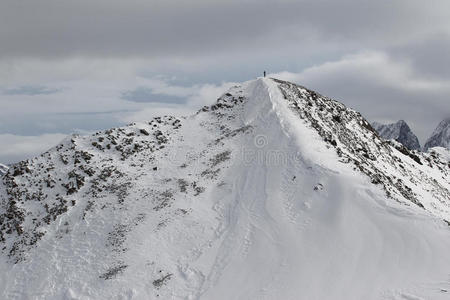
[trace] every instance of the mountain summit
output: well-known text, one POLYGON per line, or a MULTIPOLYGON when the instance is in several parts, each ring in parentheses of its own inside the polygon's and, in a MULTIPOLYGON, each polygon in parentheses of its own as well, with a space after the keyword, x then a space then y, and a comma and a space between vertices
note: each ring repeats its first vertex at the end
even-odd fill
POLYGON ((424 146, 424 150, 426 151, 430 148, 435 147, 441 147, 445 148, 450 149, 450 118, 446 118, 440 122, 430 137, 426 142, 424 146))
POLYGON ((85 136, 72 136, 59 145, 38 157, 13 165, 0 183, 0 299, 363 299, 446 299, 450 286, 448 278, 450 267, 450 165, 439 154, 411 151, 399 143, 383 140, 359 113, 315 92, 288 82, 265 77, 233 86, 212 105, 204 107, 192 116, 180 118, 166 116, 85 136))
POLYGON ((404 120, 399 120, 398 122, 390 124, 381 124, 377 122, 373 122, 372 125, 379 135, 385 139, 390 140, 392 139, 402 144, 409 149, 414 150, 419 150, 421 147, 418 139, 416 135, 412 131, 408 125, 404 120))

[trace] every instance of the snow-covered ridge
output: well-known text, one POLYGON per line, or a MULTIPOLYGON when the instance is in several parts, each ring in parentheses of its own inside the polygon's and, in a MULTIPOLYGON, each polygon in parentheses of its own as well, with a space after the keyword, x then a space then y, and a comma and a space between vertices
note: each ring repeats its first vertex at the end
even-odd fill
POLYGON ((193 116, 181 118, 168 116, 105 131, 87 137, 73 136, 40 156, 14 165, 0 183, 0 298, 85 299, 296 299, 301 295, 308 299, 401 299, 411 295, 443 300, 450 287, 448 280, 450 231, 444 220, 450 220, 449 163, 439 155, 408 150, 399 143, 383 141, 371 126, 359 113, 315 92, 288 82, 261 78, 235 86, 219 98, 216 104, 203 108, 193 116))
POLYGON ((414 150, 419 150, 421 149, 419 141, 416 135, 412 131, 406 122, 402 120, 398 121, 398 122, 390 124, 381 124, 377 122, 374 122, 371 124, 381 137, 387 140, 394 140, 402 144, 409 149, 414 150))
POLYGON ((424 146, 424 151, 426 151, 430 148, 435 147, 443 147, 449 149, 450 149, 450 118, 446 118, 440 122, 430 137, 426 142, 424 146))

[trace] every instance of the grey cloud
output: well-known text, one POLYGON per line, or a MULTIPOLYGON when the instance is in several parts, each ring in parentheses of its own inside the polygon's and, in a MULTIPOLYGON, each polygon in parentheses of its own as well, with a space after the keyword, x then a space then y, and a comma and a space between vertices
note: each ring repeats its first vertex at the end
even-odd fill
POLYGON ((126 124, 120 120, 121 116, 126 115, 130 111, 118 111, 116 112, 90 113, 56 114, 21 114, 20 118, 14 115, 8 116, 2 116, 0 123, 0 134, 11 134, 21 136, 32 136, 41 135, 47 133, 58 133, 71 134, 80 131, 84 131, 91 132, 97 130, 108 129, 112 127, 122 126, 126 124))
POLYGON ((438 78, 443 77, 450 78, 450 34, 446 33, 439 33, 426 36, 421 39, 417 39, 401 45, 388 49, 389 53, 397 60, 409 61, 417 71, 421 72, 425 76, 432 76, 438 78))
MULTIPOLYGON (((5 57, 27 56, 52 57, 79 56, 148 56, 152 57, 175 56, 184 58, 214 51, 227 52, 231 50, 240 51, 244 49, 276 48, 278 43, 301 45, 315 39, 333 40, 337 43, 376 44, 388 39, 393 40, 417 30, 430 28, 429 19, 433 17, 434 24, 449 23, 444 17, 435 14, 420 0, 398 1, 382 0, 378 1, 360 0, 298 1, 284 0, 278 1, 256 0, 239 1, 235 0, 221 1, 144 1, 140 0, 120 1, 91 0, 67 1, 38 0, 19 1, 6 1, 0 5, 0 54, 5 57)), ((436 0, 434 5, 440 5, 442 9, 449 8, 448 1, 436 0)))
POLYGON ((2 92, 6 95, 25 95, 29 96, 40 95, 45 95, 54 94, 59 92, 63 90, 59 89, 51 88, 48 87, 42 86, 35 86, 30 85, 26 86, 21 86, 16 88, 6 89, 2 92))
POLYGON ((152 89, 144 87, 139 87, 135 89, 123 92, 121 96, 122 99, 134 102, 143 103, 152 103, 175 104, 185 104, 187 101, 187 99, 183 97, 179 97, 170 95, 160 94, 154 93, 152 89))
POLYGON ((67 135, 55 133, 57 134, 47 134, 36 136, 20 136, 8 134, 0 134, 0 145, 7 145, 7 147, 0 147, 0 161, 5 164, 14 163, 24 159, 39 155, 40 154, 54 146, 55 146, 64 139, 67 135))

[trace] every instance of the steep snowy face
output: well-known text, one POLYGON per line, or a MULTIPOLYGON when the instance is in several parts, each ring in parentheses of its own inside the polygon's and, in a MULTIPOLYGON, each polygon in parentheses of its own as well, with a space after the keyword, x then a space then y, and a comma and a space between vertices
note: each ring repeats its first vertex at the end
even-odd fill
POLYGON ((4 175, 8 170, 9 169, 6 165, 0 164, 0 177, 4 175))
POLYGON ((426 142, 424 146, 424 151, 426 151, 430 148, 435 147, 443 147, 449 149, 450 149, 450 118, 447 118, 440 122, 430 137, 426 142))
POLYGON ((450 228, 443 220, 450 220, 450 163, 434 152, 424 154, 409 150, 399 143, 384 141, 360 114, 338 102, 292 83, 269 79, 260 79, 237 85, 218 99, 215 105, 204 107, 193 116, 180 118, 167 116, 86 136, 72 136, 56 147, 36 158, 13 165, 0 184, 0 299, 298 299, 299 295, 307 299, 399 299, 419 297, 444 300, 450 288, 448 273, 450 266, 450 228))
POLYGON ((382 124, 375 122, 371 124, 381 137, 387 140, 394 140, 400 143, 406 147, 411 150, 419 150, 421 147, 418 139, 416 135, 412 132, 410 128, 406 122, 402 120, 391 124, 382 124))
POLYGON ((277 80, 280 89, 292 110, 296 111, 299 117, 309 123, 329 145, 333 147, 343 163, 352 163, 363 173, 370 177, 373 184, 380 184, 386 191, 388 196, 401 201, 406 199, 420 206, 428 209, 445 218, 450 219, 449 201, 450 197, 448 176, 450 170, 446 161, 439 159, 435 160, 432 156, 408 149, 398 142, 381 140, 377 133, 365 119, 357 112, 336 101, 320 95, 303 87, 277 80), (434 176, 427 175, 436 172, 441 179, 435 180, 434 176), (446 203, 442 208, 439 202, 446 203), (440 209, 433 209, 437 205, 440 209), (445 210, 444 214, 440 213, 445 210))

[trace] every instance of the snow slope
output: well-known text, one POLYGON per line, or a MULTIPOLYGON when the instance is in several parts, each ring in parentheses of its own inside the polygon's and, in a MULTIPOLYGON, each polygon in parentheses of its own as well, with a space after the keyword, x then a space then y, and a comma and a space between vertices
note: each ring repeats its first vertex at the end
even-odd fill
POLYGON ((426 151, 430 148, 435 147, 443 147, 449 149, 450 149, 450 118, 446 118, 440 122, 430 137, 426 142, 424 146, 424 151, 426 151))
POLYGON ((434 147, 428 149, 428 152, 434 154, 435 156, 439 156, 441 160, 445 160, 450 162, 450 149, 442 147, 434 147))
POLYGON ((400 144, 385 142, 358 113, 337 102, 291 83, 262 78, 233 87, 210 107, 205 107, 193 116, 179 119, 167 116, 85 137, 74 136, 39 157, 13 166, 0 185, 0 240, 3 250, 0 260, 0 299, 448 299, 450 290, 450 227, 443 219, 450 220, 449 203, 449 165, 440 156, 409 151, 400 144))
POLYGON ((399 120, 398 122, 390 124, 381 124, 377 122, 373 122, 372 125, 381 137, 388 140, 392 139, 402 144, 409 149, 414 150, 419 150, 421 149, 419 141, 417 137, 411 130, 407 123, 403 120, 399 120))

